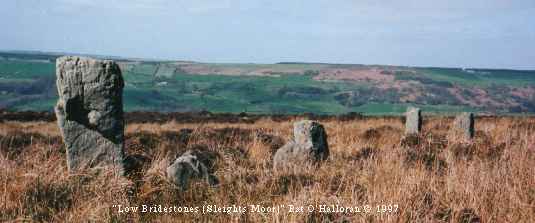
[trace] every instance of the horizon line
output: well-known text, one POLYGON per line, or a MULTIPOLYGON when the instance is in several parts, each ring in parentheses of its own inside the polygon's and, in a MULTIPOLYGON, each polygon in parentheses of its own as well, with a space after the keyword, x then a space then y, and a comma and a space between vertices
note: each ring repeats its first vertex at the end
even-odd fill
POLYGON ((103 59, 120 60, 125 60, 155 62, 187 62, 205 64, 247 64, 266 65, 289 64, 314 64, 337 65, 352 65, 375 66, 401 67, 418 68, 433 68, 456 69, 479 70, 500 70, 523 71, 535 71, 535 67, 526 69, 510 68, 497 67, 493 68, 485 67, 467 67, 459 66, 455 67, 451 66, 417 65, 382 64, 372 63, 371 64, 353 63, 322 62, 294 61, 282 61, 271 63, 259 62, 214 62, 198 60, 172 59, 139 57, 120 56, 105 54, 83 53, 79 53, 55 51, 29 50, 11 49, 0 49, 0 53, 39 54, 43 55, 66 56, 78 56, 99 57, 103 59))

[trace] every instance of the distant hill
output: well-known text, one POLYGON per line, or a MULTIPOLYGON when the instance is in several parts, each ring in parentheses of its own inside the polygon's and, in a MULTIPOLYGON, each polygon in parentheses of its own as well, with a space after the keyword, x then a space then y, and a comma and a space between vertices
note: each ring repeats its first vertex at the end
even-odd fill
MULTIPOLYGON (((408 105, 417 105, 430 112, 447 113, 462 111, 476 111, 486 113, 512 113, 516 114, 535 113, 535 71, 458 68, 414 67, 373 65, 284 62, 273 64, 237 64, 203 63, 184 61, 158 61, 95 55, 82 55, 119 61, 126 84, 124 93, 125 109, 129 111, 194 111, 207 110, 213 112, 286 113, 301 113, 336 114, 352 112, 359 112, 367 114, 401 114, 408 105)), ((55 72, 55 59, 65 53, 15 51, 0 52, 0 108, 12 110, 51 110, 56 101, 55 72)))

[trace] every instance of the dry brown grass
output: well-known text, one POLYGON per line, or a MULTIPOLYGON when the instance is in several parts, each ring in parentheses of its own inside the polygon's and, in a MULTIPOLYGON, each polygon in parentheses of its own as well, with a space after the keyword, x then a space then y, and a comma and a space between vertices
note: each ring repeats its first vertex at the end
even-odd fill
POLYGON ((253 124, 183 124, 172 122, 161 124, 132 124, 127 127, 126 151, 129 158, 129 175, 124 178, 105 173, 98 175, 87 173, 72 175, 67 174, 63 145, 55 122, 8 122, 0 124, 0 221, 23 220, 65 222, 97 221, 192 222, 199 221, 222 222, 320 222, 324 221, 349 222, 532 222, 535 216, 535 118, 490 118, 476 120, 476 139, 471 143, 462 143, 447 135, 451 119, 441 118, 429 118, 424 125, 425 132, 419 137, 402 141, 403 126, 401 120, 394 118, 370 118, 356 121, 324 121, 332 155, 321 166, 293 172, 273 173, 271 158, 275 149, 290 138, 292 122, 275 122, 265 119, 253 124), (308 205, 322 204, 363 205, 399 204, 398 213, 382 214, 378 213, 356 214, 306 212, 298 214, 284 212, 272 214, 245 213, 241 214, 169 214, 117 213, 114 203, 132 207, 144 204, 187 206, 218 205, 246 205, 255 204, 270 206, 281 204, 308 205), (174 157, 189 148, 200 148, 215 152, 219 157, 215 165, 215 174, 220 180, 219 186, 213 187, 202 181, 195 182, 185 193, 166 181, 164 170, 174 157), (182 129, 192 129, 191 137, 185 137, 178 132, 182 129))

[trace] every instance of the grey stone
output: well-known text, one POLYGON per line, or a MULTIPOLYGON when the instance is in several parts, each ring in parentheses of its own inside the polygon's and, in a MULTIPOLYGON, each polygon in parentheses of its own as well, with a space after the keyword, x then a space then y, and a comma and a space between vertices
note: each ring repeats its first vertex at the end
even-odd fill
POLYGON ((59 97, 55 110, 59 127, 67 150, 67 164, 70 171, 82 170, 97 167, 113 167, 121 173, 124 171, 123 164, 124 153, 123 149, 124 133, 124 126, 122 96, 122 91, 124 84, 119 66, 114 61, 98 60, 87 58, 66 56, 58 58, 56 64, 57 86, 59 97))
POLYGON ((457 134, 468 140, 473 138, 474 136, 474 114, 469 112, 464 112, 455 117, 453 127, 453 131, 457 134))
POLYGON ((174 161, 166 170, 167 177, 169 181, 173 183, 179 187, 183 190, 187 190, 189 186, 191 180, 196 179, 203 179, 207 181, 210 185, 214 185, 218 183, 217 178, 211 174, 213 166, 213 156, 199 151, 188 150, 174 161))
POLYGON ((329 151, 327 137, 324 126, 315 121, 305 120, 294 123, 294 139, 289 142, 282 147, 278 149, 274 156, 274 168, 279 169, 293 164, 298 165, 304 162, 308 162, 310 161, 315 162, 327 159, 329 155, 329 151))
POLYGON ((412 107, 408 107, 407 110, 406 115, 405 130, 405 134, 408 135, 415 134, 419 134, 421 130, 422 124, 421 110, 418 108, 412 107))

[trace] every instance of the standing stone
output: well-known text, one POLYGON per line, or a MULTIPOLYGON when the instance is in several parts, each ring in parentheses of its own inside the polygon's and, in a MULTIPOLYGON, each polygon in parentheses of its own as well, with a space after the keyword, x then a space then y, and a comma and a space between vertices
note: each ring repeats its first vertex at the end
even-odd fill
POLYGON ((70 172, 96 167, 113 167, 121 173, 123 172, 123 151, 124 127, 122 97, 122 92, 124 84, 119 66, 114 61, 106 61, 87 58, 66 56, 58 58, 56 65, 57 84, 59 99, 55 109, 59 127, 67 150, 67 164, 70 172))
POLYGON ((323 125, 315 121, 305 120, 294 123, 294 139, 289 142, 279 149, 277 151, 274 156, 274 168, 277 169, 293 164, 298 165, 305 161, 312 161, 314 162, 324 160, 329 156, 329 150, 327 140, 327 136, 323 125))
POLYGON ((474 136, 474 114, 469 112, 463 112, 456 117, 454 121, 454 131, 457 135, 462 136, 465 140, 469 140, 473 138, 474 136))
POLYGON ((409 107, 407 110, 406 114, 405 133, 407 135, 419 134, 421 130, 422 125, 421 110, 418 108, 413 107, 409 107))

